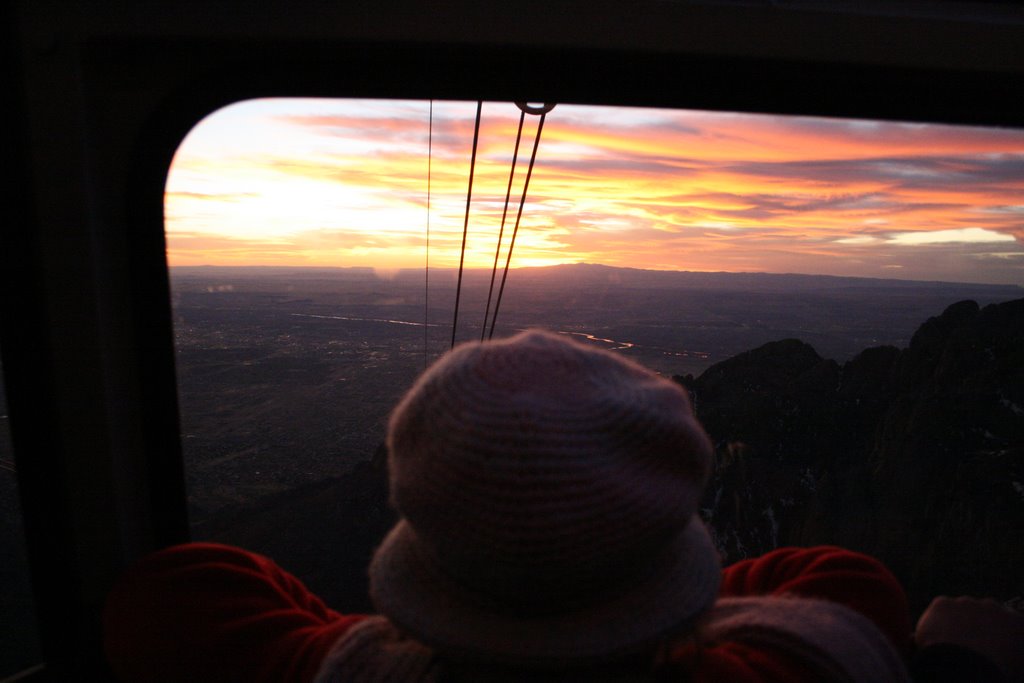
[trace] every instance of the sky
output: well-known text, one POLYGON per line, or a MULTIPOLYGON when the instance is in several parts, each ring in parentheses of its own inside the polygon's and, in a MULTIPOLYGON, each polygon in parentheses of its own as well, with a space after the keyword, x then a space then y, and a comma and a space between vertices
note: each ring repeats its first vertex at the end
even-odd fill
MULTIPOLYGON (((664 270, 799 273, 1024 285, 1024 131, 871 121, 633 108, 558 105, 547 115, 511 261, 512 267, 581 262, 664 270)), ((388 273, 401 268, 458 267, 464 231, 476 102, 267 99, 236 103, 207 116, 183 139, 169 170, 164 200, 169 265, 369 266, 388 273)), ((500 251, 498 243, 520 113, 514 103, 484 102, 466 238, 465 266, 491 268, 497 255, 504 266, 539 116, 527 116, 500 251)))

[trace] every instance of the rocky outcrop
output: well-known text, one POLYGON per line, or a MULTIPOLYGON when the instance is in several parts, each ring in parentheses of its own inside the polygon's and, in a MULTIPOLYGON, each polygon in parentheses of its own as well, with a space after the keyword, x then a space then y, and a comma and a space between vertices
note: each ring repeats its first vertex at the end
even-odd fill
POLYGON ((727 562, 763 552, 777 545, 835 543, 881 556, 906 584, 916 608, 938 593, 966 593, 1011 599, 1024 593, 1024 299, 980 308, 971 300, 955 304, 922 325, 906 350, 884 347, 868 349, 842 366, 820 358, 808 345, 792 340, 769 344, 711 367, 698 378, 680 378, 693 394, 697 413, 716 443, 718 465, 702 505, 727 562))

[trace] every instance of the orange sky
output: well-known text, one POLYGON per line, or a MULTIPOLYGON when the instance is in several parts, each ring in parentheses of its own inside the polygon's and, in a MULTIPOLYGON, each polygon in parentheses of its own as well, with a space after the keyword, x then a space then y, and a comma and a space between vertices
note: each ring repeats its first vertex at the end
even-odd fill
MULTIPOLYGON (((657 269, 793 272, 915 279, 1024 284, 1024 131, 823 119, 559 105, 548 115, 512 262, 513 266, 584 262, 657 269)), ((462 237, 475 102, 434 103, 433 154, 428 156, 428 102, 289 99, 243 102, 215 112, 198 124, 180 146, 169 173, 165 204, 170 265, 270 265, 423 267, 427 240, 427 181, 430 162, 429 258, 431 266, 457 266, 462 237)), ((511 103, 485 103, 470 218, 466 265, 489 268, 493 264, 519 112, 511 103)), ((506 230, 511 230, 537 118, 528 117, 506 230)))

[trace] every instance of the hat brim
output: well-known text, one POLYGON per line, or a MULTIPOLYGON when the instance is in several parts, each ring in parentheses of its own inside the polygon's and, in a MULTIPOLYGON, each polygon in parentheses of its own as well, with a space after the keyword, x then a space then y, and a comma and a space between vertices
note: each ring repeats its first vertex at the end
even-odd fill
MULTIPOLYGON (((716 599, 720 580, 720 560, 704 525, 696 516, 659 554, 646 578, 612 598, 590 606, 557 613, 525 616, 491 611, 472 601, 455 581, 445 575, 404 518, 390 532, 378 550, 370 567, 371 596, 377 608, 402 630, 439 651, 467 658, 536 666, 596 662, 645 649, 692 622, 716 599)), ((638 558, 638 562, 651 562, 650 558, 638 558)))

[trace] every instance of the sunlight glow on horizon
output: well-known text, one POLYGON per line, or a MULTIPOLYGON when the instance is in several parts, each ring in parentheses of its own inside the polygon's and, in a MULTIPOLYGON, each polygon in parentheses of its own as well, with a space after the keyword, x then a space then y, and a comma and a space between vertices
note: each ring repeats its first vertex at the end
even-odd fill
MULTIPOLYGON (((1024 285, 1024 131, 798 117, 559 105, 548 115, 512 260, 512 267, 584 262, 668 270, 793 272, 1024 285)), ((303 99, 240 102, 208 115, 183 141, 169 171, 165 203, 169 265, 369 266, 386 270, 423 267, 427 242, 427 165, 431 165, 429 253, 431 267, 457 267, 463 225, 475 102, 434 102, 433 157, 427 154, 427 102, 303 99)), ((467 267, 492 267, 519 113, 511 103, 484 103, 466 255, 467 267)), ((537 117, 527 117, 503 241, 508 248, 537 117)))

